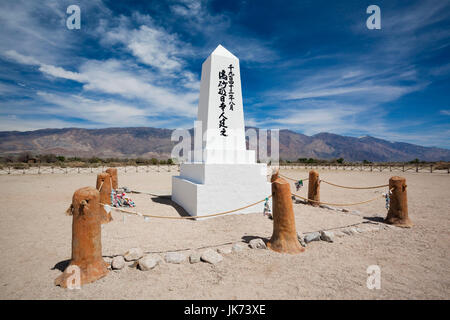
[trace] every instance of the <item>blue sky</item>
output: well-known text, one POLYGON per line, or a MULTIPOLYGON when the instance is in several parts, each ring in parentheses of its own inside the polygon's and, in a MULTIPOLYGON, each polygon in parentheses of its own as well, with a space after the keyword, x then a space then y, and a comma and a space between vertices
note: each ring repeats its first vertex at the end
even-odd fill
POLYGON ((201 63, 219 43, 240 58, 246 124, 263 128, 286 128, 309 135, 326 132, 358 137, 369 135, 389 140, 450 148, 450 113, 449 92, 450 60, 450 1, 444 1, 224 1, 108 1, 92 0, 12 1, 1 0, 0 8, 0 130, 31 130, 43 128, 79 127, 92 128, 142 126, 169 128, 191 128, 196 117, 201 63), (66 7, 75 3, 81 7, 81 30, 66 29, 66 7), (366 7, 376 3, 381 9, 381 30, 369 30, 366 26, 366 7))

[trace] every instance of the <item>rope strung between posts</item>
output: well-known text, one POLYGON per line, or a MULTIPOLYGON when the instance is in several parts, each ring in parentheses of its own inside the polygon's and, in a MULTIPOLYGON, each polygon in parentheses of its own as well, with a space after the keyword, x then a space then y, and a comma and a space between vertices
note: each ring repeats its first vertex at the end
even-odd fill
POLYGON ((355 203, 341 204, 331 203, 314 200, 306 198, 296 194, 292 193, 292 195, 301 199, 311 202, 313 202, 326 205, 339 206, 352 206, 367 203, 374 201, 380 198, 381 197, 386 197, 383 195, 378 195, 377 197, 368 200, 355 203))
POLYGON ((227 211, 212 214, 201 216, 190 216, 178 217, 162 216, 146 214, 143 214, 136 211, 132 211, 120 208, 109 206, 111 205, 100 203, 101 205, 106 206, 114 210, 145 217, 155 218, 168 219, 172 219, 179 220, 184 219, 203 218, 223 215, 231 213, 251 207, 265 201, 273 196, 271 195, 270 195, 262 200, 261 200, 243 207, 227 211))
POLYGON ((390 196, 395 188, 391 188, 389 191, 371 199, 355 203, 344 204, 340 204, 323 202, 306 198, 301 196, 294 193, 292 193, 292 195, 301 199, 311 202, 313 202, 326 205, 341 206, 351 206, 368 203, 376 200, 380 198, 380 197, 385 198, 386 198, 386 209, 390 208, 389 207, 390 200, 390 196))
POLYGON ((278 173, 279 175, 280 176, 293 181, 295 182, 302 181, 306 181, 310 179, 308 178, 302 179, 298 180, 300 179, 295 179, 285 176, 280 173, 278 173))
MULTIPOLYGON (((389 184, 381 185, 377 186, 363 187, 353 187, 340 185, 329 182, 325 180, 320 180, 320 182, 323 182, 337 187, 349 189, 372 189, 381 188, 389 186, 389 184)), ((299 180, 295 179, 285 176, 280 173, 279 172, 279 176, 283 177, 290 180, 297 182, 302 181, 306 181, 310 179, 308 178, 299 180)))
POLYGON ((387 187, 390 185, 388 184, 376 186, 366 187, 356 187, 344 186, 332 183, 325 180, 320 180, 320 181, 328 184, 334 186, 342 188, 351 189, 373 189, 387 187))
POLYGON ((164 195, 156 194, 148 192, 132 190, 130 190, 126 187, 124 187, 127 192, 132 193, 139 194, 143 194, 152 196, 161 197, 165 197, 169 195, 164 195))

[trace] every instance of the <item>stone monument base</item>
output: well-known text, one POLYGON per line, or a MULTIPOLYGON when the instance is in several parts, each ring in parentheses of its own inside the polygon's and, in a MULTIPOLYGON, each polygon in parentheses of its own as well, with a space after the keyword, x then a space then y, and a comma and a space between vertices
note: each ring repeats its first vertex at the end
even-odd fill
MULTIPOLYGON (((267 180, 267 168, 266 164, 216 164, 194 163, 186 163, 180 165, 180 176, 176 176, 172 177, 172 200, 183 208, 189 215, 199 217, 243 207, 263 199, 271 194, 271 184, 267 180)), ((251 207, 233 213, 236 214, 263 212, 264 201, 251 207)))

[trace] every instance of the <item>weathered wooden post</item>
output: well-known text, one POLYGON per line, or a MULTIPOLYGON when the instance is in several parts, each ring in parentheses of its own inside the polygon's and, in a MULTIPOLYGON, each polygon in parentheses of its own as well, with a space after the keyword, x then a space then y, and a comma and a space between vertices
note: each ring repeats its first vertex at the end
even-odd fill
POLYGON ((118 189, 118 173, 117 168, 109 168, 105 171, 111 176, 112 182, 112 188, 114 189, 118 189))
MULTIPOLYGON (((97 175, 96 188, 99 191, 100 195, 100 203, 103 204, 107 204, 111 205, 112 178, 110 174, 106 172, 104 172, 97 175)), ((101 222, 102 224, 107 223, 113 220, 112 215, 111 217, 111 212, 107 212, 104 208, 103 205, 101 205, 102 217, 101 222)))
POLYGON ((309 173, 308 195, 308 200, 312 200, 314 201, 309 201, 309 204, 313 206, 319 206, 320 196, 320 188, 319 173, 315 170, 311 170, 309 173))
POLYGON ((282 253, 297 254, 302 252, 305 250, 300 244, 297 237, 295 222, 295 218, 292 203, 290 185, 286 180, 278 176, 278 172, 277 172, 271 176, 272 188, 273 224, 273 234, 267 245, 271 250, 282 253))
POLYGON ((55 279, 55 284, 64 288, 71 287, 73 279, 80 279, 79 285, 81 285, 93 282, 107 275, 108 271, 108 264, 102 259, 101 232, 101 214, 99 200, 100 196, 99 191, 91 187, 84 187, 74 192, 71 206, 68 211, 73 216, 72 231, 72 255, 70 263, 63 273, 55 279))
POLYGON ((400 227, 410 228, 413 225, 411 221, 408 216, 407 195, 407 190, 406 179, 398 176, 390 177, 389 184, 389 190, 392 190, 392 194, 390 196, 390 201, 389 210, 386 218, 385 223, 391 224, 400 227))

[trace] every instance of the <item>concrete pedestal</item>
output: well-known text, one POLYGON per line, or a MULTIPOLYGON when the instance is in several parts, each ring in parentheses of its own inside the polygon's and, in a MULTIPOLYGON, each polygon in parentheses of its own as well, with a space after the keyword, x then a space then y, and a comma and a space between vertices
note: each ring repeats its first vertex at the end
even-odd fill
MULTIPOLYGON (((263 199, 271 194, 271 185, 267 180, 267 168, 266 164, 220 164, 198 163, 186 163, 180 165, 180 176, 174 176, 172 179, 172 200, 184 208, 189 215, 201 217, 202 216, 231 210, 248 205, 263 199)), ((235 212, 235 214, 263 212, 264 201, 254 206, 235 212)))

